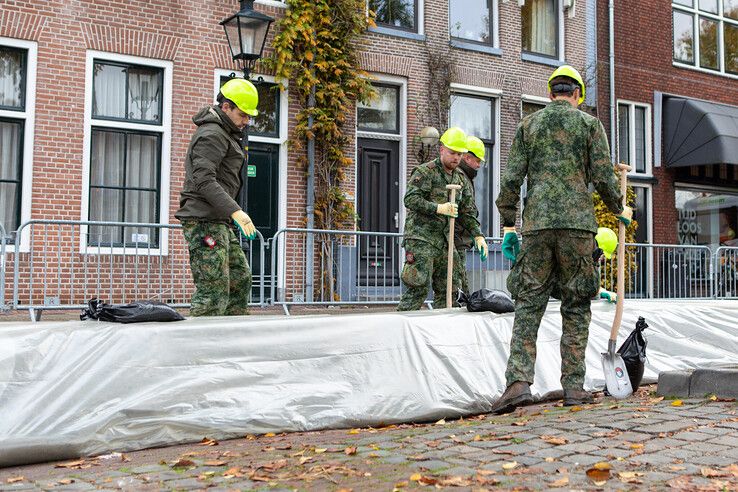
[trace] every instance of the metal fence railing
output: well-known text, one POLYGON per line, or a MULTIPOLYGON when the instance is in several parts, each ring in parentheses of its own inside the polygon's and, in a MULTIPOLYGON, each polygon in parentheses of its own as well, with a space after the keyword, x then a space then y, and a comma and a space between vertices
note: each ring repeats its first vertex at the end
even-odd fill
POLYGON ((713 259, 713 263, 712 278, 714 279, 713 288, 714 286, 713 297, 720 299, 738 299, 738 247, 730 247, 722 246, 716 249, 713 259))
MULTIPOLYGON (((160 224, 116 222, 32 220, 21 225, 15 235, 17 252, 12 255, 13 281, 12 307, 16 309, 29 309, 34 319, 41 310, 83 308, 91 298, 97 298, 109 303, 125 303, 137 300, 157 300, 175 307, 188 307, 193 290, 187 250, 181 236, 172 232, 181 229, 180 224, 160 224)), ((263 236, 259 235, 257 239, 249 242, 245 251, 251 265, 256 258, 261 267, 265 264, 263 236)), ((252 304, 265 305, 265 282, 259 272, 253 272, 252 304)))
POLYGON ((2 224, 0 224, 0 312, 7 310, 8 307, 5 301, 6 281, 6 266, 7 262, 6 257, 6 245, 9 241, 9 237, 7 237, 5 230, 2 224))
POLYGON ((398 303, 402 292, 400 273, 403 263, 401 247, 402 234, 396 233, 289 228, 277 231, 271 243, 272 270, 275 274, 272 283, 273 303, 284 307, 286 312, 289 305, 300 304, 312 305, 381 304, 398 303))

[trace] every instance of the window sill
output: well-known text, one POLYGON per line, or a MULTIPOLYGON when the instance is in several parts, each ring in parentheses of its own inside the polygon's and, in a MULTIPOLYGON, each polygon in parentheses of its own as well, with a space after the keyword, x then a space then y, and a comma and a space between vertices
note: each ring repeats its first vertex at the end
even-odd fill
POLYGON ((397 37, 418 41, 425 41, 427 37, 423 34, 420 34, 399 29, 395 29, 388 27, 380 26, 375 27, 371 27, 367 29, 367 32, 375 33, 397 37))
POLYGON ((733 79, 738 79, 738 75, 729 73, 712 70, 687 64, 681 62, 673 61, 673 67, 683 68, 689 70, 697 71, 698 72, 715 76, 728 78, 733 79))
POLYGON ((651 175, 641 174, 628 173, 627 178, 629 182, 636 184, 652 184, 654 185, 658 184, 658 179, 651 175))
POLYGON ((542 64, 550 66, 557 67, 561 66, 565 64, 565 62, 557 59, 541 55, 532 54, 532 53, 523 52, 521 55, 521 60, 536 63, 542 64))
POLYGON ((450 39, 450 47, 456 48, 484 53, 493 55, 502 56, 502 49, 488 45, 480 44, 472 42, 465 41, 457 39, 450 39))

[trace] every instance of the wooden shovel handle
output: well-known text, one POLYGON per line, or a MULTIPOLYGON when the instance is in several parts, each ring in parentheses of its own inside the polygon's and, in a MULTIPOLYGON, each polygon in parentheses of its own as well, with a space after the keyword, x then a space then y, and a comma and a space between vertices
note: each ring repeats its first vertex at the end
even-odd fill
MULTIPOLYGON (((446 308, 451 308, 453 303, 452 281, 453 267, 454 234, 455 222, 455 218, 451 216, 449 223, 448 241, 447 262, 446 291, 446 308)), ((456 197, 456 191, 462 187, 456 184, 447 184, 446 189, 450 191, 449 203, 455 203, 456 197)))
MULTIPOLYGON (((616 311, 610 335, 610 341, 616 341, 620 325, 622 321, 624 294, 625 245, 625 225, 622 221, 618 220, 618 238, 617 261, 617 285, 616 290, 617 296, 616 311)), ((627 203, 627 173, 632 168, 624 164, 617 164, 616 167, 620 172, 620 189, 622 196, 622 206, 625 207, 627 203)))

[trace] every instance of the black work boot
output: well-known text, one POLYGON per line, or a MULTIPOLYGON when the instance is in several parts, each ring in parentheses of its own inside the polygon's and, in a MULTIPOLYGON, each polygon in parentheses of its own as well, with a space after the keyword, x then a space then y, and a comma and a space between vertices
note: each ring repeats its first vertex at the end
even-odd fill
POLYGON ((563 406, 573 406, 577 405, 590 404, 594 402, 594 399, 591 393, 586 391, 581 390, 565 389, 564 392, 564 397, 563 406))
POLYGON ((491 409, 491 413, 502 414, 511 412, 516 408, 520 406, 530 405, 534 401, 527 382, 521 381, 517 381, 508 386, 506 390, 497 402, 493 406, 491 409))

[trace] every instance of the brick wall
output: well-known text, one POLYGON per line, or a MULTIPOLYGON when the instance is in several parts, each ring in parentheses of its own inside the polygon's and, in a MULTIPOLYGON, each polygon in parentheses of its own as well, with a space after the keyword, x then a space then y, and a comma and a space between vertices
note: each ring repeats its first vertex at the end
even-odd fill
MULTIPOLYGON (((617 0, 615 4, 615 98, 654 105, 654 92, 660 92, 734 105, 738 104, 738 79, 672 66, 672 13, 670 1, 662 0, 655 2, 647 0, 617 0)), ((674 172, 654 161, 653 175, 657 182, 653 186, 653 243, 677 243, 677 231, 678 215, 675 207, 674 172)), ((608 1, 597 2, 598 46, 598 104, 599 116, 609 132, 609 84, 608 1)), ((660 133, 655 127, 653 135, 660 133)), ((720 186, 720 181, 716 180, 715 185, 720 186)))

